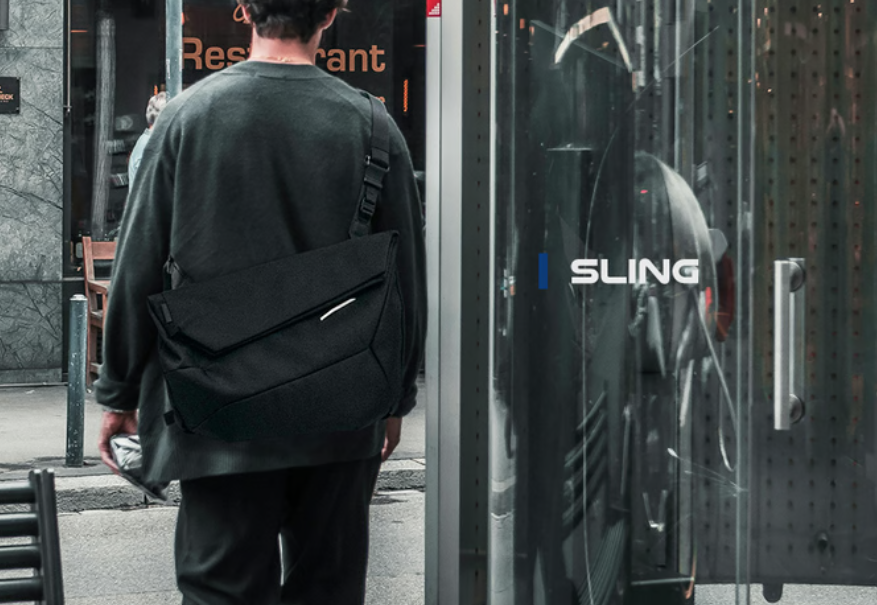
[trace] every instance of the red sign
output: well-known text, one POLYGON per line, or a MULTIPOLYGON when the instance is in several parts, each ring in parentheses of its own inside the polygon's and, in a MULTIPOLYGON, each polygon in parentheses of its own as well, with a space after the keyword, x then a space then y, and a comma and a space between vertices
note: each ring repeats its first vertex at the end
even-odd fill
POLYGON ((441 0, 427 0, 427 17, 441 17, 441 0))

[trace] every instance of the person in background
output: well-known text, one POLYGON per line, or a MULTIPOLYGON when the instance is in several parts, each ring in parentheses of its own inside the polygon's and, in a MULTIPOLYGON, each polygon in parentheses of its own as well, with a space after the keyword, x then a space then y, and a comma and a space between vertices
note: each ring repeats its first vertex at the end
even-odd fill
POLYGON ((129 191, 133 189, 134 180, 141 162, 144 150, 149 139, 155 122, 167 103, 167 94, 163 91, 155 95, 149 100, 146 112, 147 125, 147 129, 142 133, 130 155, 128 166, 128 178, 129 191))

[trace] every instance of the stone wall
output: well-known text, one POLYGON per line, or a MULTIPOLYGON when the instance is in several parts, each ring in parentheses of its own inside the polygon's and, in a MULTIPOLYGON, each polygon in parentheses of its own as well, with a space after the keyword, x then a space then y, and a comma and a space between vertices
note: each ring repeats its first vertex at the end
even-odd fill
POLYGON ((19 115, 0 115, 0 383, 56 381, 61 379, 62 316, 61 293, 63 233, 63 137, 64 3, 57 0, 10 0, 10 30, 0 32, 0 77, 19 77, 21 81, 21 110, 19 115))

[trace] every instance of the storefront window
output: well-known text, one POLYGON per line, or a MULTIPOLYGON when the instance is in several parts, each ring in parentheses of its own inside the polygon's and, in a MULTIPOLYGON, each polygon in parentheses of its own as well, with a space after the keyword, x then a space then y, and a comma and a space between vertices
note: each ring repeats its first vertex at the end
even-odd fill
MULTIPOLYGON (((146 127, 146 110, 150 97, 165 89, 165 2, 158 0, 74 0, 71 11, 71 100, 69 238, 68 273, 76 274, 79 256, 76 245, 84 234, 97 240, 112 239, 117 235, 128 192, 127 164, 131 152, 146 127)), ((419 1, 385 2, 352 1, 326 36, 318 56, 318 65, 357 87, 383 98, 409 144, 416 167, 422 170, 424 153, 425 9, 419 1)), ((183 24, 183 88, 248 56, 250 33, 235 0, 185 0, 183 24)))
POLYGON ((71 269, 77 265, 75 246, 83 235, 91 235, 96 239, 110 239, 117 231, 127 196, 127 157, 146 126, 145 110, 150 97, 164 87, 164 2, 153 0, 133 2, 113 2, 90 0, 73 1, 71 12, 70 60, 71 64, 70 200, 69 205, 71 253, 67 260, 71 269))

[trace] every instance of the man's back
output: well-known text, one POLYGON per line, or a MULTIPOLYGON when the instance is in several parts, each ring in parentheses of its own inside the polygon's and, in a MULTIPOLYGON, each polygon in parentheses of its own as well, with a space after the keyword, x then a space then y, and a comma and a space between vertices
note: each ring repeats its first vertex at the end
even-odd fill
MULTIPOLYGON (((218 74, 190 92, 172 115, 168 134, 181 137, 176 146, 172 245, 171 254, 188 277, 197 281, 293 253, 321 247, 344 240, 356 208, 370 132, 370 113, 367 99, 341 81, 313 66, 244 62, 218 74)), ((404 152, 404 140, 394 127, 393 152, 404 152)), ((381 213, 393 213, 394 195, 384 196, 381 213)))
MULTIPOLYGON (((362 402, 363 394, 383 400, 393 416, 357 431, 293 434, 233 443, 184 431, 171 413, 158 352, 157 333, 147 310, 147 298, 181 281, 201 282, 280 258, 344 241, 357 211, 370 138, 371 100, 314 67, 319 42, 347 0, 239 0, 244 22, 252 24, 251 58, 199 83, 166 106, 152 132, 123 218, 104 329, 104 362, 95 397, 107 409, 98 439, 104 462, 113 467, 109 440, 119 433, 139 432, 143 449, 143 481, 150 484, 180 479, 181 501, 175 544, 176 575, 184 604, 297 603, 305 605, 363 605, 368 553, 369 505, 381 464, 399 443, 402 419, 416 403, 416 380, 424 348, 426 313, 425 260, 421 208, 408 150, 396 126, 391 125, 389 166, 371 224, 372 231, 397 231, 396 276, 402 302, 403 380, 401 397, 376 388, 386 378, 363 376, 354 387, 334 390, 331 403, 341 410, 362 402), (170 281, 165 267, 179 268, 170 281)), ((212 373, 199 366, 174 370, 207 374, 219 386, 245 384, 264 367, 238 363, 212 373)), ((265 406, 296 406, 296 396, 274 396, 265 406)), ((310 356, 310 352, 286 349, 272 358, 282 366, 285 357, 310 356)), ((205 400, 185 390, 173 392, 197 406, 205 400)), ((304 280, 293 287, 307 291, 312 284, 304 280)), ((257 419, 270 423, 271 411, 257 419)), ((367 187, 370 202, 376 185, 367 187)), ((319 380, 319 370, 307 378, 319 380)))
MULTIPOLYGON (((229 473, 250 472, 363 458, 381 449, 384 428, 379 425, 355 432, 300 436, 280 443, 223 443, 183 433, 178 426, 165 427, 162 419, 168 408, 155 350, 155 329, 146 309, 145 298, 165 288, 165 264, 171 258, 175 267, 173 284, 199 282, 275 259, 344 241, 355 214, 371 135, 370 103, 361 93, 312 65, 293 65, 248 61, 234 66, 199 83, 168 104, 155 125, 126 211, 114 273, 104 348, 105 361, 97 387, 98 401, 118 409, 140 409, 146 479, 156 482, 229 473)), ((372 225, 374 231, 395 230, 400 233, 398 256, 401 290, 406 309, 405 346, 411 357, 406 367, 406 392, 397 409, 402 416, 413 407, 416 395, 416 380, 425 329, 425 276, 420 203, 407 146, 395 124, 391 125, 390 168, 372 225)))

